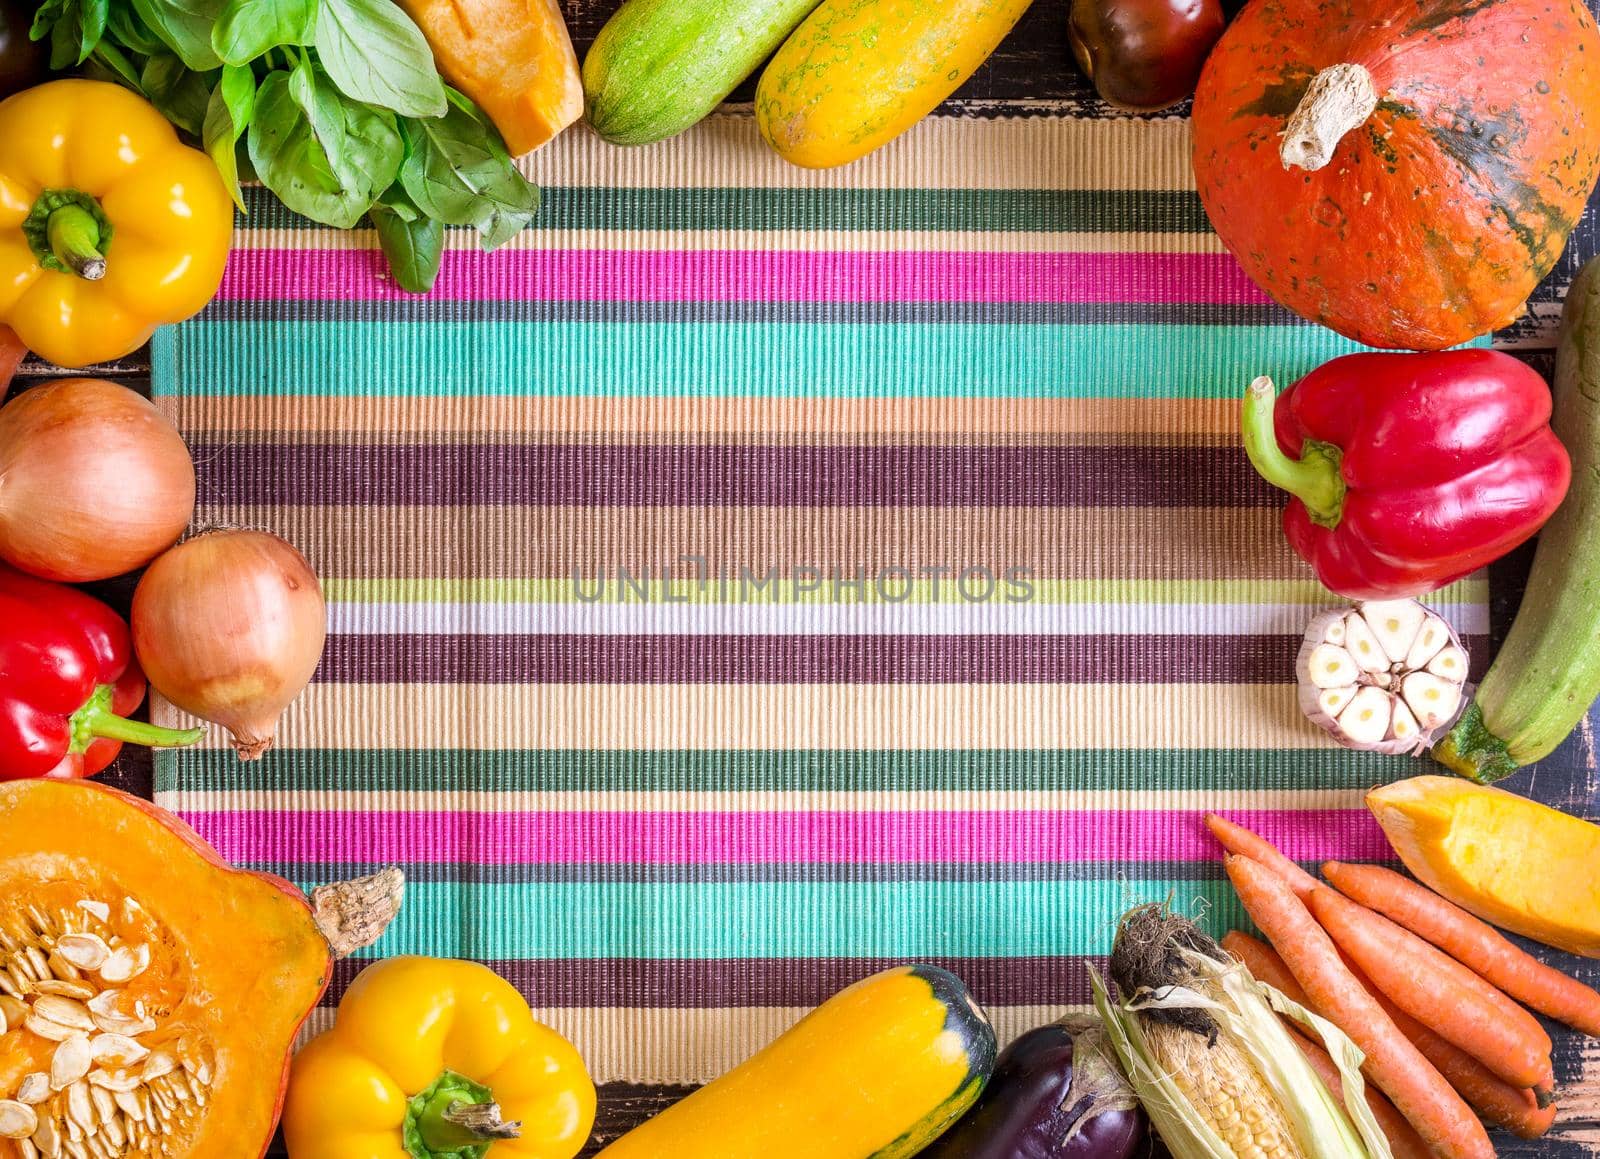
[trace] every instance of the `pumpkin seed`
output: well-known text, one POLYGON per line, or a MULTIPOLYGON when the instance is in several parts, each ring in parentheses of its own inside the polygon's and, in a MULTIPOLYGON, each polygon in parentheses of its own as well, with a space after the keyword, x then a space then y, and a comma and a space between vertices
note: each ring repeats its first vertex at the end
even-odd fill
POLYGON ((50 1074, 52 1087, 58 1090, 64 1089, 84 1078, 91 1068, 92 1058, 88 1037, 80 1032, 63 1042, 57 1049, 52 1057, 50 1074))
POLYGON ((41 1072, 33 1072, 24 1076, 19 1087, 17 1097, 18 1101, 32 1105, 41 1103, 50 1097, 51 1091, 49 1074, 41 1072))
POLYGON ((61 1136, 52 1120, 46 1118, 40 1120, 38 1127, 31 1137, 33 1142, 45 1159, 59 1159, 61 1152, 61 1136))
POLYGON ((84 1003, 74 999, 52 994, 42 994, 33 1004, 33 1015, 57 1024, 86 1032, 94 1030, 94 1023, 88 1007, 84 1003))
POLYGON ((149 945, 141 945, 137 947, 119 946, 111 950, 108 956, 98 968, 98 973, 103 981, 113 984, 125 983, 142 974, 149 966, 151 959, 151 951, 149 945))
POLYGON ((121 1034, 101 1033, 90 1040, 91 1053, 96 1063, 118 1067, 126 1067, 140 1061, 149 1055, 149 1050, 133 1038, 121 1034))
POLYGON ((94 917, 102 923, 110 921, 110 908, 108 904, 102 901, 86 899, 77 903, 78 908, 94 917))
POLYGON ((94 933, 66 934, 57 941, 55 950, 63 959, 76 968, 84 970, 99 970, 107 961, 111 952, 105 941, 94 933))
POLYGON ((37 1112, 29 1104, 12 1100, 0 1100, 0 1138, 13 1139, 29 1138, 38 1129, 39 1123, 37 1112))
POLYGON ((34 988, 39 994, 52 995, 74 999, 80 1002, 86 1002, 98 992, 92 985, 79 981, 62 980, 58 978, 52 978, 34 983, 34 988))
POLYGON ((112 1093, 100 1087, 90 1086, 85 1083, 85 1087, 95 1111, 97 1120, 103 1124, 115 1121, 117 1117, 117 1107, 112 1093))
POLYGON ((80 1079, 66 1089, 67 1113, 70 1119, 87 1132, 91 1133, 98 1127, 98 1120, 90 1094, 88 1085, 80 1079))
POLYGON ((14 1142, 18 1155, 18 1159, 39 1159, 39 1154, 31 1139, 21 1139, 14 1142))
POLYGON ((107 1070, 102 1068, 91 1070, 86 1077, 90 1084, 103 1087, 113 1092, 128 1093, 137 1092, 142 1085, 140 1078, 126 1070, 107 1070))
POLYGON ((171 1053, 164 1050, 157 1050, 149 1055, 144 1064, 140 1077, 143 1083, 148 1084, 159 1078, 163 1078, 179 1068, 177 1060, 171 1053))
POLYGON ((23 1024, 26 1029, 44 1039, 56 1042, 62 1042, 74 1035, 82 1032, 72 1027, 57 1023, 31 1012, 23 1024))
POLYGON ((0 996, 0 1017, 3 1017, 10 1026, 21 1026, 28 1014, 28 1006, 18 999, 8 996, 0 996))

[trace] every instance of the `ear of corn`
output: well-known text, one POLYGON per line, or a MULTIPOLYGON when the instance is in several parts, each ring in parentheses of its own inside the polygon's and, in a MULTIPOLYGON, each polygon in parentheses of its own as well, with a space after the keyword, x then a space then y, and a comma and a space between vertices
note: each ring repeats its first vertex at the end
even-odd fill
MULTIPOLYGON (((1091 972, 1096 1007, 1107 1027, 1108 1036, 1148 1114, 1176 1159, 1391 1159, 1390 1149, 1375 1122, 1354 1126, 1293 1043, 1261 987, 1240 968, 1194 954, 1197 983, 1208 992, 1176 986, 1113 1004, 1098 972, 1091 972), (1141 1018, 1140 1010, 1180 1007, 1203 1009, 1217 1022, 1220 1031, 1214 1046, 1192 1031, 1141 1018)), ((1336 1037, 1328 1046, 1345 1075, 1347 1099, 1355 1082, 1351 1104, 1371 1119, 1361 1092, 1360 1053, 1336 1028, 1323 1024, 1336 1037)), ((1294 1007, 1307 1020, 1315 1017, 1294 1007)))

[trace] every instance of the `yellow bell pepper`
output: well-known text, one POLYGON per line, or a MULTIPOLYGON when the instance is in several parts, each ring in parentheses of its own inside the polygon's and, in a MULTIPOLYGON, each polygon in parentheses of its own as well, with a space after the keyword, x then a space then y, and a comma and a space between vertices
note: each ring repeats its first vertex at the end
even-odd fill
POLYGON ((356 978, 342 1001, 333 1027, 309 1043, 294 1059, 282 1123, 289 1159, 572 1159, 587 1140, 595 1114, 596 1092, 577 1050, 557 1033, 536 1021, 516 990, 492 971, 476 963, 403 956, 370 966, 356 978))
POLYGON ((183 145, 166 119, 140 96, 112 83, 67 78, 27 90, 0 103, 0 323, 10 324, 27 347, 57 364, 74 368, 119 357, 139 348, 160 325, 181 320, 199 311, 218 290, 232 237, 233 211, 230 196, 212 161, 203 153, 183 145))

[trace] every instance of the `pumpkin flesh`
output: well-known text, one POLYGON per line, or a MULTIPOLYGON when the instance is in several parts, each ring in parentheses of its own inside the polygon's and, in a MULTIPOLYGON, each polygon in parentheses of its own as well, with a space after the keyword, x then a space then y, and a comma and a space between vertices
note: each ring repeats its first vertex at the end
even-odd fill
POLYGON ((45 1134, 0 1139, 0 1159, 35 1159, 68 1153, 67 1140, 99 1146, 88 1153, 113 1159, 251 1157, 263 1154, 277 1121, 288 1058, 297 1030, 324 990, 333 955, 304 898, 279 879, 229 869, 197 836, 150 806, 100 786, 39 780, 0 785, 0 971, 10 1024, 0 1040, 0 1100, 16 1100, 28 1075, 71 1076, 76 1072, 53 1025, 32 1016, 54 1010, 70 1021, 89 1008, 95 1027, 81 1031, 102 1051, 106 1029, 120 1030, 138 1049, 95 1059, 89 1071, 33 1106, 45 1134), (94 938, 119 957, 92 970, 71 965, 98 959, 94 938), (38 1005, 46 997, 66 998, 74 1007, 38 1005), (18 1003, 28 1008, 28 1019, 17 1018, 18 1003))
POLYGON ((1355 0, 1348 3, 1254 0, 1235 21, 1207 62, 1195 100, 1195 165, 1199 191, 1214 227, 1253 279, 1280 303, 1357 341, 1380 347, 1440 350, 1514 322, 1533 288, 1554 266, 1600 172, 1600 38, 1589 10, 1574 0, 1355 0), (1328 165, 1312 170, 1280 161, 1281 137, 1317 74, 1340 64, 1359 64, 1369 75, 1378 100, 1374 113, 1340 139, 1328 165))

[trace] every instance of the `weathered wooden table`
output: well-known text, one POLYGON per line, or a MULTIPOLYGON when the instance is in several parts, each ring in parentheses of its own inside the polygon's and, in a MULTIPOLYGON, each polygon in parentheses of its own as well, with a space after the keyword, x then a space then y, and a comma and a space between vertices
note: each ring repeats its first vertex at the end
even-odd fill
MULTIPOLYGON (((998 53, 949 103, 945 113, 982 117, 1068 110, 1082 115, 1121 116, 1097 99, 1069 61, 1064 0, 1040 0, 998 53)), ((1496 1135, 1502 1155, 1557 1159, 1600 1154, 1600 1045, 1562 1030, 1555 1033, 1557 1080, 1566 1085, 1567 1111, 1554 1134, 1536 1143, 1496 1135)), ((1551 370, 1554 329, 1565 288, 1584 262, 1600 253, 1600 198, 1594 198, 1557 268, 1535 294, 1523 319, 1496 337, 1497 345, 1521 357, 1548 376, 1551 370)), ((1549 759, 1514 779, 1507 787, 1580 815, 1600 819, 1600 772, 1594 742, 1600 711, 1598 707, 1578 734, 1549 759)), ((587 1155, 685 1093, 688 1088, 615 1084, 602 1088, 599 1121, 587 1155)), ((1491 626, 1493 644, 1498 647, 1517 610, 1532 552, 1524 549, 1493 568, 1491 626)), ((572 30, 581 54, 620 0, 566 0, 572 30)), ((148 798, 153 777, 148 751, 130 751, 102 779, 148 798)), ((149 355, 142 353, 96 371, 148 392, 149 355)), ((1552 962, 1600 987, 1600 963, 1546 953, 1552 962)), ((135 576, 99 585, 97 593, 125 611, 135 576)), ((32 362, 24 367, 16 391, 67 373, 32 362)), ((749 98, 748 89, 734 94, 735 103, 749 98)), ((1587 1, 1600 14, 1600 0, 1587 1)))

